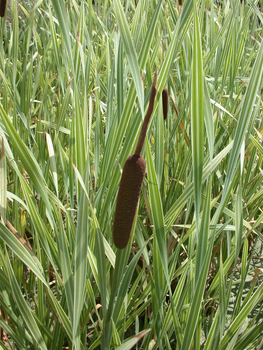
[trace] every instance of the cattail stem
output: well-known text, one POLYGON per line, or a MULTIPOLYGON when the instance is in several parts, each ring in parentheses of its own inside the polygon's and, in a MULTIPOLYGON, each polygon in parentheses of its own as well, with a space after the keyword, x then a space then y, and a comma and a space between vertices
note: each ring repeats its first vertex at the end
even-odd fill
POLYGON ((142 126, 137 145, 136 149, 134 154, 139 157, 141 156, 141 154, 146 135, 149 122, 153 111, 155 99, 157 91, 157 87, 158 71, 156 70, 155 72, 154 79, 151 92, 149 104, 147 112, 143 122, 142 126))
POLYGON ((172 103, 174 109, 177 117, 179 116, 178 110, 172 97, 171 95, 170 98, 170 99, 172 103))

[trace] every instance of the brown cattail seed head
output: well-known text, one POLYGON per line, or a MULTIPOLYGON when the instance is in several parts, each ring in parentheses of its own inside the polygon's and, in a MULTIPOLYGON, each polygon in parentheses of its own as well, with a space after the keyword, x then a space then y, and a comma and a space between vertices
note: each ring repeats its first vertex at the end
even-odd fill
POLYGON ((145 160, 141 157, 141 153, 146 135, 148 124, 154 108, 154 103, 157 90, 157 83, 158 73, 156 70, 155 72, 148 109, 142 126, 137 145, 134 155, 129 156, 125 163, 120 183, 120 186, 118 194, 113 227, 113 237, 114 243, 117 248, 122 249, 126 247, 130 238, 131 233, 136 212, 141 191, 144 175, 145 177, 146 165, 145 160))
POLYGON ((168 107, 169 103, 168 98, 169 97, 168 93, 168 89, 165 87, 162 92, 162 96, 163 112, 163 117, 165 121, 167 119, 168 111, 168 107))
POLYGON ((114 222, 113 229, 113 237, 114 243, 117 248, 121 249, 125 248, 128 243, 131 233, 134 220, 139 199, 141 192, 142 185, 145 174, 146 169, 146 165, 145 160, 141 157, 134 154, 128 157, 126 161, 124 166, 119 189, 117 200, 114 222))
POLYGON ((0 17, 4 17, 5 13, 6 5, 6 0, 0 0, 0 17))

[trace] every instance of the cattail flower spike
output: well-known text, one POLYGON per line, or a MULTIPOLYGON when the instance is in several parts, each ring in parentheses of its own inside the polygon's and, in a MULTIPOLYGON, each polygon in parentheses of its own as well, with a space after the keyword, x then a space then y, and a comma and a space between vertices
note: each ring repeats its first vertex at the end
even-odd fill
POLYGON ((127 246, 131 233, 140 195, 146 168, 146 162, 141 156, 143 146, 147 131, 147 128, 154 108, 154 104, 157 91, 157 82, 158 74, 156 70, 154 77, 154 79, 150 97, 149 106, 145 117, 143 123, 139 137, 136 149, 134 154, 128 157, 124 165, 118 194, 113 227, 113 237, 114 243, 117 248, 122 249, 127 246))

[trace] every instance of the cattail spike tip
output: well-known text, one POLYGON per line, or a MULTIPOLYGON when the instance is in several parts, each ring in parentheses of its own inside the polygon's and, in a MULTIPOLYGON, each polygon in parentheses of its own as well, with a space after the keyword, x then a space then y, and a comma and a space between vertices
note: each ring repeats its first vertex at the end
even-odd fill
POLYGON ((165 87, 162 92, 162 96, 163 112, 163 117, 165 121, 167 118, 168 113, 169 99, 168 89, 165 87))

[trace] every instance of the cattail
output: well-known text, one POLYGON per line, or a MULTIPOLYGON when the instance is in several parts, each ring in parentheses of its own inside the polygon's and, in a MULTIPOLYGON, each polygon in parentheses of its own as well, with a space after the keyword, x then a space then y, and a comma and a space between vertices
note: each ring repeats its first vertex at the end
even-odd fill
POLYGON ((6 5, 6 0, 0 0, 0 17, 4 17, 5 13, 6 5))
POLYGON ((168 111, 168 101, 169 103, 168 99, 169 97, 168 93, 168 89, 165 87, 162 92, 162 96, 163 112, 163 117, 165 121, 167 119, 168 111))
POLYGON ((155 74, 147 113, 144 119, 136 149, 134 154, 128 157, 124 165, 118 194, 113 227, 113 237, 114 243, 117 248, 122 249, 126 247, 130 237, 141 191, 146 169, 146 161, 141 157, 141 153, 146 135, 148 124, 153 111, 155 98, 157 90, 157 80, 158 74, 156 70, 155 74))

